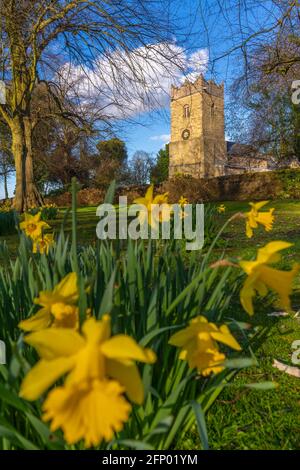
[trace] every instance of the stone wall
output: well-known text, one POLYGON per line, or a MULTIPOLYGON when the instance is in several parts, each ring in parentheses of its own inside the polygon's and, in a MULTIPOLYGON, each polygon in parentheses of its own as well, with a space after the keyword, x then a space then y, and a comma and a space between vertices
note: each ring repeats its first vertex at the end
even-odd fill
MULTIPOLYGON (((289 169, 284 170, 254 173, 249 173, 202 179, 196 179, 189 175, 177 177, 155 187, 155 194, 169 192, 169 201, 173 203, 177 202, 181 195, 185 196, 190 202, 229 201, 243 201, 277 199, 300 199, 300 169, 289 169)), ((78 192, 78 206, 94 205, 98 205, 104 201, 105 191, 97 188, 87 188, 78 192)), ((129 204, 136 198, 144 195, 149 185, 119 187, 116 194, 116 203, 119 195, 127 195, 129 204)), ((45 202, 50 203, 55 203, 59 206, 71 206, 71 192, 67 192, 58 196, 46 198, 45 202)))
POLYGON ((182 194, 191 202, 226 201, 239 201, 278 199, 300 199, 300 170, 286 170, 238 174, 206 179, 196 179, 189 176, 182 176, 164 183, 158 190, 162 192, 168 191, 170 195, 170 202, 176 202, 182 194))

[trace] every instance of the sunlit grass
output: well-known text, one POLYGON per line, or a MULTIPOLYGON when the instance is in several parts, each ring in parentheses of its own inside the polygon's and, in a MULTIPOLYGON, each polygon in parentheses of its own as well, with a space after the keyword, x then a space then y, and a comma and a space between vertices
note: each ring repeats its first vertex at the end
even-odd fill
MULTIPOLYGON (((273 360, 277 359, 287 363, 291 362, 291 344, 296 339, 300 339, 300 324, 298 318, 276 318, 267 316, 273 309, 256 303, 257 314, 250 319, 253 325, 268 327, 268 333, 255 352, 260 364, 257 367, 246 369, 238 373, 232 384, 224 389, 222 393, 207 414, 207 422, 210 445, 214 449, 295 449, 300 447, 298 424, 300 420, 299 379, 290 376, 272 367, 273 360), (244 383, 275 381, 278 385, 278 389, 262 393, 244 388, 244 383)), ((223 245, 213 251, 212 259, 221 257, 250 259, 256 252, 259 247, 272 240, 285 240, 295 244, 283 254, 282 267, 287 269, 295 261, 300 261, 300 240, 299 233, 300 201, 274 201, 266 207, 275 207, 275 220, 274 229, 268 233, 259 228, 252 239, 248 239, 245 234, 245 221, 236 219, 225 231, 223 245)), ((95 206, 78 208, 78 241, 80 245, 87 245, 96 243, 96 227, 98 220, 95 206)), ((226 212, 219 216, 220 225, 236 212, 249 210, 247 202, 225 202, 226 212)), ((200 447, 197 431, 193 430, 177 441, 176 448, 194 449, 200 447)), ((67 208, 62 208, 57 219, 49 223, 57 234, 65 217, 64 230, 67 236, 71 236, 71 213, 65 218, 67 208)), ((241 308, 238 298, 234 297, 225 316, 248 322, 250 318, 241 308)), ((15 256, 19 242, 18 234, 0 238, 1 241, 5 239, 13 258, 15 256)), ((292 302, 296 310, 300 309, 299 276, 292 302)), ((188 262, 190 256, 185 253, 183 258, 188 262)), ((197 255, 199 259, 203 256, 200 251, 197 255)))

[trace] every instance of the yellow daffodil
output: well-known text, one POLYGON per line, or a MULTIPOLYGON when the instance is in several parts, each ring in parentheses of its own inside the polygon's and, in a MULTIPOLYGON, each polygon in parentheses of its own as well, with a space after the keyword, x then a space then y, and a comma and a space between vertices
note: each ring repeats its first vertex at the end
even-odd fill
POLYGON ((50 226, 45 222, 40 220, 41 216, 41 212, 40 212, 35 215, 30 215, 32 214, 25 213, 25 219, 24 221, 20 223, 20 229, 24 231, 26 235, 34 240, 41 238, 43 228, 50 228, 50 226))
POLYGON ((218 213, 220 214, 225 212, 226 210, 226 208, 224 204, 222 204, 218 206, 217 209, 218 213))
POLYGON ((109 380, 99 380, 95 379, 90 382, 84 382, 70 386, 57 387, 50 392, 44 403, 43 408, 45 412, 42 420, 47 421, 52 420, 51 427, 52 433, 61 427, 64 433, 64 437, 68 444, 73 444, 83 439, 85 440, 85 447, 97 446, 103 439, 108 442, 112 440, 114 433, 122 430, 124 422, 128 420, 131 407, 123 395, 124 389, 117 381, 109 380))
POLYGON ((291 310, 290 297, 292 289, 292 284, 295 277, 300 268, 300 264, 295 264, 291 271, 285 271, 274 269, 268 265, 280 261, 281 257, 279 252, 293 245, 283 241, 275 241, 269 243, 264 247, 258 250, 256 261, 241 261, 239 264, 248 276, 241 290, 240 295, 241 304, 248 314, 253 315, 254 311, 253 306, 253 298, 257 292, 260 296, 264 296, 268 293, 269 289, 277 293, 279 298, 279 306, 287 311, 291 310))
POLYGON ((148 224, 155 228, 157 228, 158 223, 170 220, 172 209, 168 202, 168 193, 157 195, 153 197, 154 186, 152 184, 147 190, 145 196, 137 198, 133 201, 136 204, 143 205, 144 209, 140 211, 138 217, 141 225, 143 225, 147 219, 148 224), (161 206, 160 211, 156 212, 159 206, 161 206))
POLYGON ((218 341, 236 350, 241 350, 240 346, 235 339, 226 325, 222 325, 219 329, 215 324, 208 322, 206 318, 202 316, 198 316, 191 320, 188 327, 176 333, 169 339, 169 344, 182 348, 180 353, 179 358, 187 361, 191 369, 197 368, 199 374, 206 376, 212 372, 217 373, 223 370, 224 366, 225 355, 219 352, 218 341))
POLYGON ((263 201, 256 203, 249 203, 251 207, 250 211, 246 213, 246 234, 249 239, 253 236, 253 229, 256 229, 260 225, 264 226, 266 231, 271 231, 273 226, 274 221, 274 217, 273 213, 275 209, 273 208, 266 212, 259 212, 260 209, 266 205, 270 201, 263 201))
POLYGON ((111 337, 110 317, 106 314, 100 322, 92 318, 87 319, 82 326, 82 335, 71 329, 49 328, 45 330, 32 333, 25 337, 25 341, 36 349, 42 359, 29 371, 22 384, 20 395, 29 400, 35 400, 63 375, 69 373, 66 382, 67 387, 95 380, 101 381, 110 379, 115 380, 121 384, 130 400, 139 404, 143 403, 144 395, 143 385, 135 361, 150 363, 155 362, 156 356, 151 350, 142 348, 130 337, 126 335, 118 335, 111 337))
POLYGON ((78 324, 78 309, 75 305, 78 299, 77 276, 75 272, 69 274, 51 291, 44 291, 40 292, 39 297, 34 299, 34 302, 42 307, 36 314, 28 319, 24 320, 19 323, 19 327, 25 331, 37 331, 47 328, 51 325, 58 327, 71 328, 76 328, 78 324))
POLYGON ((188 203, 188 199, 182 196, 181 196, 178 202, 179 205, 182 206, 187 205, 188 203))
POLYGON ((33 253, 38 253, 36 252, 44 253, 48 254, 50 246, 52 246, 54 242, 53 235, 54 234, 47 234, 40 238, 34 241, 33 246, 33 253))

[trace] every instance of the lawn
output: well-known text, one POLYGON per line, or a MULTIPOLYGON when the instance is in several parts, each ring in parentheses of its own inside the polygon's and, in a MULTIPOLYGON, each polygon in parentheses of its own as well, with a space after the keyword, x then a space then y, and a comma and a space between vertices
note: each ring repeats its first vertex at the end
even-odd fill
MULTIPOLYGON (((268 316, 264 306, 258 304, 255 316, 250 319, 240 306, 239 299, 235 299, 227 316, 257 325, 266 326, 266 332, 255 352, 259 365, 239 372, 233 381, 225 388, 211 408, 207 416, 208 437, 212 449, 300 449, 300 380, 272 367, 274 358, 291 365, 292 344, 294 340, 300 340, 300 318, 295 316, 279 317, 268 316), (246 384, 267 381, 277 382, 276 390, 262 391, 252 390, 244 386, 246 384)), ((300 201, 278 201, 270 203, 270 207, 275 207, 276 220, 273 231, 269 232, 259 229, 251 240, 246 238, 243 220, 236 220, 229 225, 223 236, 224 243, 213 252, 213 257, 222 255, 228 258, 251 258, 259 247, 272 240, 287 240, 295 245, 287 251, 283 259, 283 266, 289 266, 295 261, 300 262, 300 239, 299 235, 300 201)), ((78 209, 78 238, 81 245, 96 241, 96 207, 84 207, 78 209)), ((177 443, 176 448, 193 449, 200 449, 200 443, 196 429, 191 431, 177 443)), ((227 212, 219 217, 221 223, 236 212, 247 210, 247 203, 225 202, 227 212)), ((48 222, 58 231, 64 218, 65 209, 61 209, 59 216, 56 220, 48 222)), ((300 289, 297 285, 292 299, 295 310, 300 310, 300 289)), ((5 238, 12 253, 17 247, 18 235, 5 238)), ((71 221, 68 215, 65 220, 65 233, 69 234, 71 230, 71 221)), ((271 307, 269 313, 274 311, 271 307)))
MULTIPOLYGON (((221 394, 208 413, 207 418, 208 433, 212 449, 224 449, 231 450, 235 449, 246 450, 262 449, 266 450, 275 449, 279 450, 300 449, 300 380, 276 369, 272 366, 274 358, 287 364, 291 364, 291 345, 293 341, 300 339, 300 319, 287 317, 278 319, 274 317, 267 317, 265 311, 257 314, 250 322, 269 327, 264 340, 255 352, 259 365, 239 372, 233 381, 221 394), (268 391, 256 391, 244 387, 245 384, 261 382, 262 381, 273 381, 277 383, 277 389, 268 391)), ((199 448, 198 434, 194 429, 179 445, 184 448, 199 448)), ((238 303, 232 307, 232 316, 236 316, 240 309, 238 303)), ((240 313, 240 318, 247 320, 244 315, 240 313)))
MULTIPOLYGON (((274 358, 291 365, 291 345, 293 341, 300 339, 300 318, 282 317, 278 318, 266 316, 266 311, 258 312, 250 321, 268 327, 267 335, 256 353, 259 365, 240 372, 230 386, 224 390, 208 414, 207 425, 212 449, 300 449, 300 380, 276 369, 272 366, 274 358), (276 390, 264 392, 253 391, 242 387, 247 383, 265 381, 274 380, 278 385, 276 390)), ((249 258, 255 253, 257 248, 272 240, 286 240, 295 244, 286 254, 283 262, 300 261, 300 201, 277 201, 269 205, 275 208, 276 219, 273 231, 268 233, 260 229, 251 241, 246 237, 243 227, 244 221, 237 220, 229 226, 225 234, 227 243, 224 249, 226 256, 236 256, 249 258)), ((228 210, 224 219, 235 212, 246 210, 248 204, 229 202, 225 204, 228 210)), ((238 301, 232 308, 232 317, 238 316, 247 322, 247 315, 241 311, 238 301)), ((184 444, 185 447, 197 446, 196 433, 191 433, 184 444)), ((300 310, 300 299, 296 289, 293 300, 294 310, 300 310)))

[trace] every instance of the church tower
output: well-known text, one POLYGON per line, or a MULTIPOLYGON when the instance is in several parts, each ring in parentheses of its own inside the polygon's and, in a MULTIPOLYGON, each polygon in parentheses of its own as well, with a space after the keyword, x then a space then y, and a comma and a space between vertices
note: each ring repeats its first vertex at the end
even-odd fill
POLYGON ((226 151, 224 117, 224 84, 218 85, 212 81, 206 81, 201 74, 193 84, 187 80, 179 87, 172 86, 171 91, 171 140, 169 150, 170 154, 169 171, 169 178, 179 174, 189 174, 197 178, 220 176, 224 175, 224 167, 226 159, 226 151))

